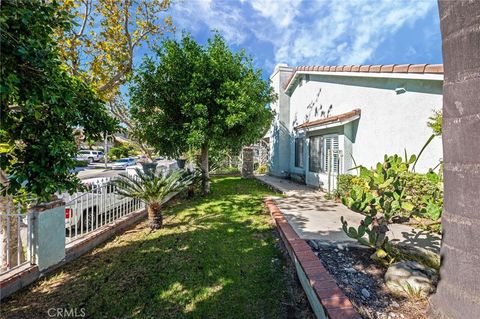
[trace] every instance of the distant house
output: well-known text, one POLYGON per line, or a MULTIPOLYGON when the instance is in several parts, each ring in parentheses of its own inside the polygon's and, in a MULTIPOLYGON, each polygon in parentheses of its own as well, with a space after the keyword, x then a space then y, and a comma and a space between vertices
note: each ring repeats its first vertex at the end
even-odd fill
MULTIPOLYGON (((279 99, 272 106, 276 113, 276 117, 266 137, 269 144, 269 171, 271 175, 295 178, 313 186, 327 188, 329 183, 333 189, 336 180, 335 175, 347 172, 354 167, 355 163, 370 167, 383 159, 384 154, 404 154, 404 149, 410 154, 419 152, 432 133, 426 124, 433 111, 442 107, 443 66, 426 64, 404 65, 320 66, 306 66, 291 68, 284 64, 278 64, 270 78, 279 99)), ((417 164, 417 171, 422 172, 436 166, 442 158, 442 147, 440 138, 436 138, 428 147, 417 164)))

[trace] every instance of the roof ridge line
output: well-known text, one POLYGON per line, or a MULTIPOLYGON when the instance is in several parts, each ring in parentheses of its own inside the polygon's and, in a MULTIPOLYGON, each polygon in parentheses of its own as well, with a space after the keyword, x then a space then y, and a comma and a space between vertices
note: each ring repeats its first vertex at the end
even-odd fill
POLYGON ((300 66, 294 67, 292 73, 283 85, 284 90, 288 88, 292 80, 295 76, 297 72, 307 71, 308 72, 344 72, 367 73, 395 73, 428 74, 443 74, 444 72, 443 64, 381 64, 379 65, 353 65, 331 66, 300 66))

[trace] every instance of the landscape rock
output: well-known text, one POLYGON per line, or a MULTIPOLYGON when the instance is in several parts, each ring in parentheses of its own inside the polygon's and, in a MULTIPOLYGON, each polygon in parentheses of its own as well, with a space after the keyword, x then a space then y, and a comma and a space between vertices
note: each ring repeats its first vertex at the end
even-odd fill
POLYGON ((318 250, 319 246, 318 248, 318 244, 315 240, 311 240, 313 241, 310 241, 311 246, 316 250, 318 250))
POLYGON ((370 298, 370 293, 367 289, 363 288, 361 291, 362 295, 366 298, 368 298, 366 299, 370 298))
POLYGON ((402 294, 417 294, 423 297, 427 296, 434 291, 434 284, 436 273, 434 269, 425 266, 415 261, 407 261, 405 262, 398 262, 391 265, 386 272, 384 277, 386 286, 392 291, 402 294))
POLYGON ((346 269, 345 267, 345 271, 348 273, 353 273, 358 272, 352 267, 347 267, 346 269))

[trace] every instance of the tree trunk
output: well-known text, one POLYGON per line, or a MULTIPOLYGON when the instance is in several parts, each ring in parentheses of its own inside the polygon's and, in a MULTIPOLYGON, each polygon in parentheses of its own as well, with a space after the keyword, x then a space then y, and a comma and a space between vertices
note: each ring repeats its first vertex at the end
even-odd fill
POLYGON ((440 272, 440 281, 436 293, 431 299, 429 313, 432 318, 478 318, 480 311, 480 276, 478 276, 478 266, 480 262, 480 233, 478 229, 480 222, 480 50, 480 1, 459 1, 441 0, 439 3, 444 67, 443 128, 444 174, 444 209, 442 217, 443 234, 441 251, 442 261, 440 272))
POLYGON ((161 207, 160 203, 152 203, 148 205, 147 210, 148 215, 149 227, 153 230, 157 230, 162 228, 163 226, 163 217, 161 213, 161 207))
POLYGON ((202 173, 202 191, 203 195, 207 195, 210 191, 209 172, 208 148, 208 143, 204 143, 201 148, 201 157, 200 162, 202 173))

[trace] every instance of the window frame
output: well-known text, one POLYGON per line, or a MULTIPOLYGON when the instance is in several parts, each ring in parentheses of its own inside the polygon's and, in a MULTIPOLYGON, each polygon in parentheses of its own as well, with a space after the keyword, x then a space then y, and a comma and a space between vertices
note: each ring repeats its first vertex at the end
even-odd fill
POLYGON ((294 143, 294 166, 298 168, 304 168, 304 157, 303 155, 304 151, 305 139, 302 137, 296 137, 294 143))
MULTIPOLYGON (((314 173, 328 173, 328 168, 326 154, 327 156, 327 139, 332 137, 332 146, 334 145, 333 140, 336 136, 337 140, 337 147, 338 147, 337 151, 340 151, 340 134, 334 134, 314 135, 309 137, 309 150, 308 154, 309 168, 309 172, 314 173), (314 144, 313 139, 320 138, 319 150, 315 153, 318 153, 316 160, 312 159, 312 147, 314 144), (312 169, 312 163, 316 162, 317 166, 315 169, 312 169)), ((335 170, 335 163, 332 169, 332 173, 339 173, 340 171, 340 162, 337 165, 337 172, 335 170)), ((339 155, 336 155, 338 163, 339 155)), ((335 162, 335 155, 333 159, 335 162)))
POLYGON ((322 171, 322 160, 323 149, 324 139, 323 135, 315 135, 309 137, 309 153, 308 151, 309 159, 309 172, 316 173, 321 173, 322 171), (314 140, 318 138, 321 141, 318 143, 319 149, 317 150, 318 156, 318 158, 316 158, 312 157, 314 146, 313 148, 314 142, 314 140), (317 162, 319 167, 315 166, 315 170, 313 169, 314 165, 311 164, 317 162))

